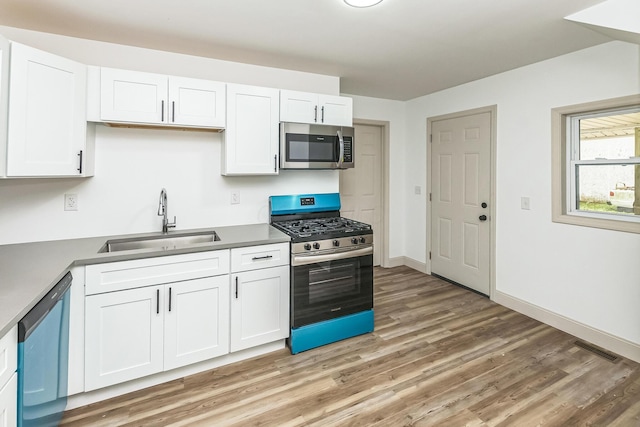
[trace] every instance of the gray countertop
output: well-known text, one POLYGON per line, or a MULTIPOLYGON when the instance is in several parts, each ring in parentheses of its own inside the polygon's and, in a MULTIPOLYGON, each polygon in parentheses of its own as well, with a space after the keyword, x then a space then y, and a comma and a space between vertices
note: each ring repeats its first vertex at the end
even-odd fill
POLYGON ((34 307, 59 280, 74 266, 163 256, 283 242, 289 242, 290 237, 267 224, 252 224, 250 225, 219 227, 204 229, 172 231, 168 235, 198 232, 214 231, 220 236, 220 241, 167 250, 149 249, 103 253, 99 252, 107 240, 158 236, 161 233, 148 233, 97 237, 52 241, 5 245, 0 245, 0 338, 34 307))

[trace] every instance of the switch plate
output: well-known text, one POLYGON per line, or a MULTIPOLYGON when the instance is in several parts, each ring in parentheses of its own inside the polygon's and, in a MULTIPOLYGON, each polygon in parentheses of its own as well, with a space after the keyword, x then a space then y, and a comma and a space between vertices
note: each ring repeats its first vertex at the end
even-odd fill
POLYGON ((231 195, 231 204, 239 204, 240 202, 239 197, 239 193, 235 192, 232 192, 231 195))
POLYGON ((415 186, 414 189, 414 194, 416 195, 420 195, 421 193, 421 187, 419 186, 415 186))
POLYGON ((78 198, 77 194, 65 194, 64 197, 64 210, 67 211, 77 211, 78 209, 78 198))
POLYGON ((528 197, 521 197, 521 209, 524 210, 530 210, 530 198, 528 197))

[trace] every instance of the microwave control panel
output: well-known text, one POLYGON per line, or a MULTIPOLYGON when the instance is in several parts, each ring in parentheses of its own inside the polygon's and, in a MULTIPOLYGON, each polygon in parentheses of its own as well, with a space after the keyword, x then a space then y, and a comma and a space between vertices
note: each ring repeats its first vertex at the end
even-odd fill
POLYGON ((353 157, 352 159, 353 154, 352 145, 352 139, 350 138, 344 138, 344 160, 342 160, 346 163, 350 163, 353 162, 353 157))

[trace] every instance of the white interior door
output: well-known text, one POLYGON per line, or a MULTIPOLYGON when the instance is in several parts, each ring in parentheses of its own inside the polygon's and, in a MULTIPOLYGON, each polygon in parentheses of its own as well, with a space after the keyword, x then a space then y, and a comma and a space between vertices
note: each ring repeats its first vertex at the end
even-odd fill
POLYGON ((374 236, 374 265, 381 265, 381 250, 383 242, 382 235, 382 221, 383 165, 382 156, 383 128, 375 125, 356 125, 354 140, 355 167, 351 169, 340 170, 340 177, 341 215, 345 217, 372 225, 374 236))
POLYGON ((487 295, 490 293, 490 200, 491 178, 490 172, 491 128, 491 112, 484 112, 476 114, 448 119, 433 121, 431 127, 432 143, 431 169, 432 173, 431 236, 431 272, 487 295))

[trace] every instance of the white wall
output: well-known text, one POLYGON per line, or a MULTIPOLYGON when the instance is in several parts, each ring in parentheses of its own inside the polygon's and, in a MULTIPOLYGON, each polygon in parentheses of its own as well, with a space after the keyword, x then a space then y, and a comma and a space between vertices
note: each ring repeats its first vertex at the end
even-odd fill
MULTIPOLYGON (((222 135, 209 132, 112 128, 97 124, 95 177, 85 179, 17 179, 0 180, 0 244, 153 231, 161 230, 161 218, 157 216, 158 197, 162 186, 168 190, 169 216, 177 215, 177 229, 268 222, 268 199, 269 195, 320 192, 338 192, 338 171, 283 171, 276 177, 224 177, 220 175, 222 135), (64 193, 78 194, 79 211, 66 213, 63 207, 64 193), (230 199, 232 191, 240 194, 240 204, 231 206, 230 199)), ((0 33, 10 39, 86 63, 262 86, 335 94, 339 94, 339 78, 335 77, 263 67, 72 38, 5 27, 0 27, 0 33)))
MULTIPOLYGON (((480 80, 409 101, 407 107, 407 135, 404 167, 407 187, 425 184, 428 161, 426 157, 426 121, 428 117, 497 104, 497 183, 496 290, 500 293, 560 317, 564 317, 640 346, 640 235, 553 223, 551 217, 551 108, 640 93, 640 54, 638 45, 621 42, 612 42, 480 80), (531 197, 531 210, 520 210, 520 196, 531 197)), ((428 236, 425 198, 410 195, 404 206, 408 226, 405 235, 407 256, 426 263, 425 244, 414 236, 428 236)))

